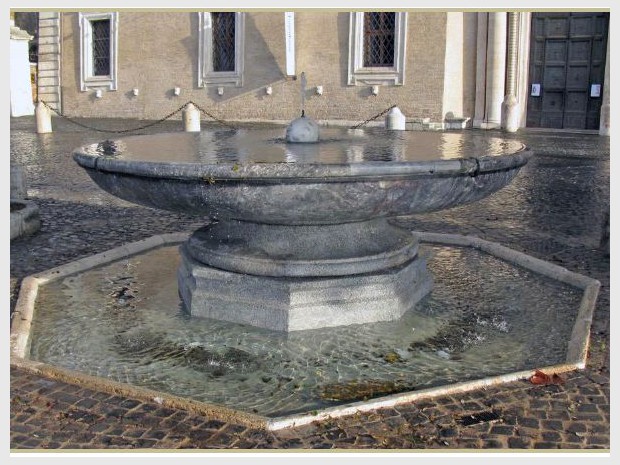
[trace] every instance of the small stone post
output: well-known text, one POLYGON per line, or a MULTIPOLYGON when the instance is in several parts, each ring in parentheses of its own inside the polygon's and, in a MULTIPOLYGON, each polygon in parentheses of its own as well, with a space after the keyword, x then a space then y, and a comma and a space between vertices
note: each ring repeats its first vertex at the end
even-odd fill
POLYGON ((184 125, 185 132, 201 132, 200 117, 200 112, 192 103, 188 103, 182 113, 184 125))
POLYGON ((35 117, 36 121, 37 133, 51 133, 52 131, 51 115, 49 110, 43 103, 39 101, 36 106, 35 111, 35 117))
POLYGON ((406 118, 403 114, 398 107, 393 107, 388 113, 386 117, 385 126, 386 124, 386 129, 391 130, 406 130, 406 118))
POLYGON ((27 190, 24 178, 22 166, 16 164, 10 163, 10 199, 25 199, 27 196, 27 190))

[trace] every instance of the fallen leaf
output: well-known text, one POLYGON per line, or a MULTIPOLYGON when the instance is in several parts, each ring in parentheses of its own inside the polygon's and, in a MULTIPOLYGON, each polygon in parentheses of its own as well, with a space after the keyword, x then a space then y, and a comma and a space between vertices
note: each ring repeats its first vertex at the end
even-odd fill
POLYGON ((557 374, 549 375, 537 369, 534 374, 529 379, 530 383, 537 385, 542 385, 555 384, 557 385, 562 384, 566 381, 562 377, 557 374))
POLYGON ((549 384, 551 380, 551 379, 548 375, 538 370, 536 370, 534 375, 532 375, 529 379, 529 380, 532 384, 541 385, 549 384))

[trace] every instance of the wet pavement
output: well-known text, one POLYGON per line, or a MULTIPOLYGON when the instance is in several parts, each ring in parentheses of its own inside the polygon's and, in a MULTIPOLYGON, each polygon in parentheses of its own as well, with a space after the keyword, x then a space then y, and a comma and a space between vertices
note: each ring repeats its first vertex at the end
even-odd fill
MULTIPOLYGON (((279 449, 304 451, 312 449, 387 449, 393 451, 436 449, 451 451, 467 449, 590 449, 610 449, 610 350, 609 255, 599 246, 610 197, 610 139, 596 135, 524 131, 507 136, 521 141, 532 148, 536 154, 509 187, 480 202, 437 213, 397 219, 399 223, 414 230, 475 235, 527 253, 601 281, 602 286, 594 313, 588 364, 586 369, 562 375, 565 383, 543 386, 521 381, 467 393, 437 398, 275 432, 257 430, 225 421, 130 398, 104 393, 11 368, 10 403, 10 447, 15 451, 50 449, 279 449)), ((34 117, 11 119, 11 162, 22 164, 29 197, 38 205, 43 227, 35 235, 10 241, 10 284, 12 313, 21 281, 28 275, 153 235, 195 229, 203 224, 202 218, 139 207, 111 196, 96 186, 71 157, 71 151, 78 146, 114 136, 80 127, 55 117, 53 134, 36 135, 34 117)), ((123 129, 142 125, 137 120, 78 120, 98 128, 123 129)), ((169 121, 140 132, 149 133, 181 130, 181 121, 169 121)), ((493 136, 504 135, 491 130, 493 136)))

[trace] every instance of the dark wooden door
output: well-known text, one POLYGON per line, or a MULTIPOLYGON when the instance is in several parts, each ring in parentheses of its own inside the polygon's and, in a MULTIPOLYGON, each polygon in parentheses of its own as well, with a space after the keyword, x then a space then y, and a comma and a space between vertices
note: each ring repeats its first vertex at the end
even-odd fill
POLYGON ((609 13, 581 13, 533 13, 531 29, 528 110, 527 108, 527 127, 591 129, 598 129, 604 81, 609 18, 609 13))

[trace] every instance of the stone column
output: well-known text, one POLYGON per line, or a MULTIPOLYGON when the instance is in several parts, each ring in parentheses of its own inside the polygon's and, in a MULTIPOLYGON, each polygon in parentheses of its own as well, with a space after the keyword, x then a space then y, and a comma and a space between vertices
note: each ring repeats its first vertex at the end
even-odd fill
POLYGON ((30 68, 28 48, 28 43, 33 37, 23 30, 14 25, 14 20, 10 19, 10 26, 10 114, 14 117, 34 114, 34 108, 30 72, 30 68))
MULTIPOLYGON (((600 113, 600 123, 599 134, 602 136, 610 136, 610 55, 609 51, 610 47, 610 36, 608 32, 607 50, 606 53, 606 58, 605 79, 603 91, 603 100, 600 113)), ((608 31, 611 29, 608 26, 608 31)), ((610 25, 611 23, 611 17, 610 19, 610 25)))
POLYGON ((506 60, 506 54, 507 20, 505 12, 495 12, 489 14, 487 59, 486 112, 486 121, 488 128, 497 128, 501 123, 501 106, 504 96, 504 91, 506 60))
POLYGON ((501 109, 504 98, 504 91, 506 59, 507 17, 506 12, 495 12, 479 14, 478 54, 479 65, 477 69, 476 115, 473 126, 485 129, 499 128, 501 124, 501 109), (486 66, 480 66, 483 59, 486 66))
POLYGON ((518 57, 519 29, 520 13, 514 12, 508 13, 508 32, 506 66, 506 94, 502 106, 502 128, 508 132, 516 132, 519 127, 520 106, 518 101, 517 88, 518 57))
POLYGON ((477 28, 476 51, 476 79, 475 106, 473 126, 477 128, 481 127, 485 117, 486 93, 486 60, 487 38, 487 23, 489 13, 477 13, 477 28))

